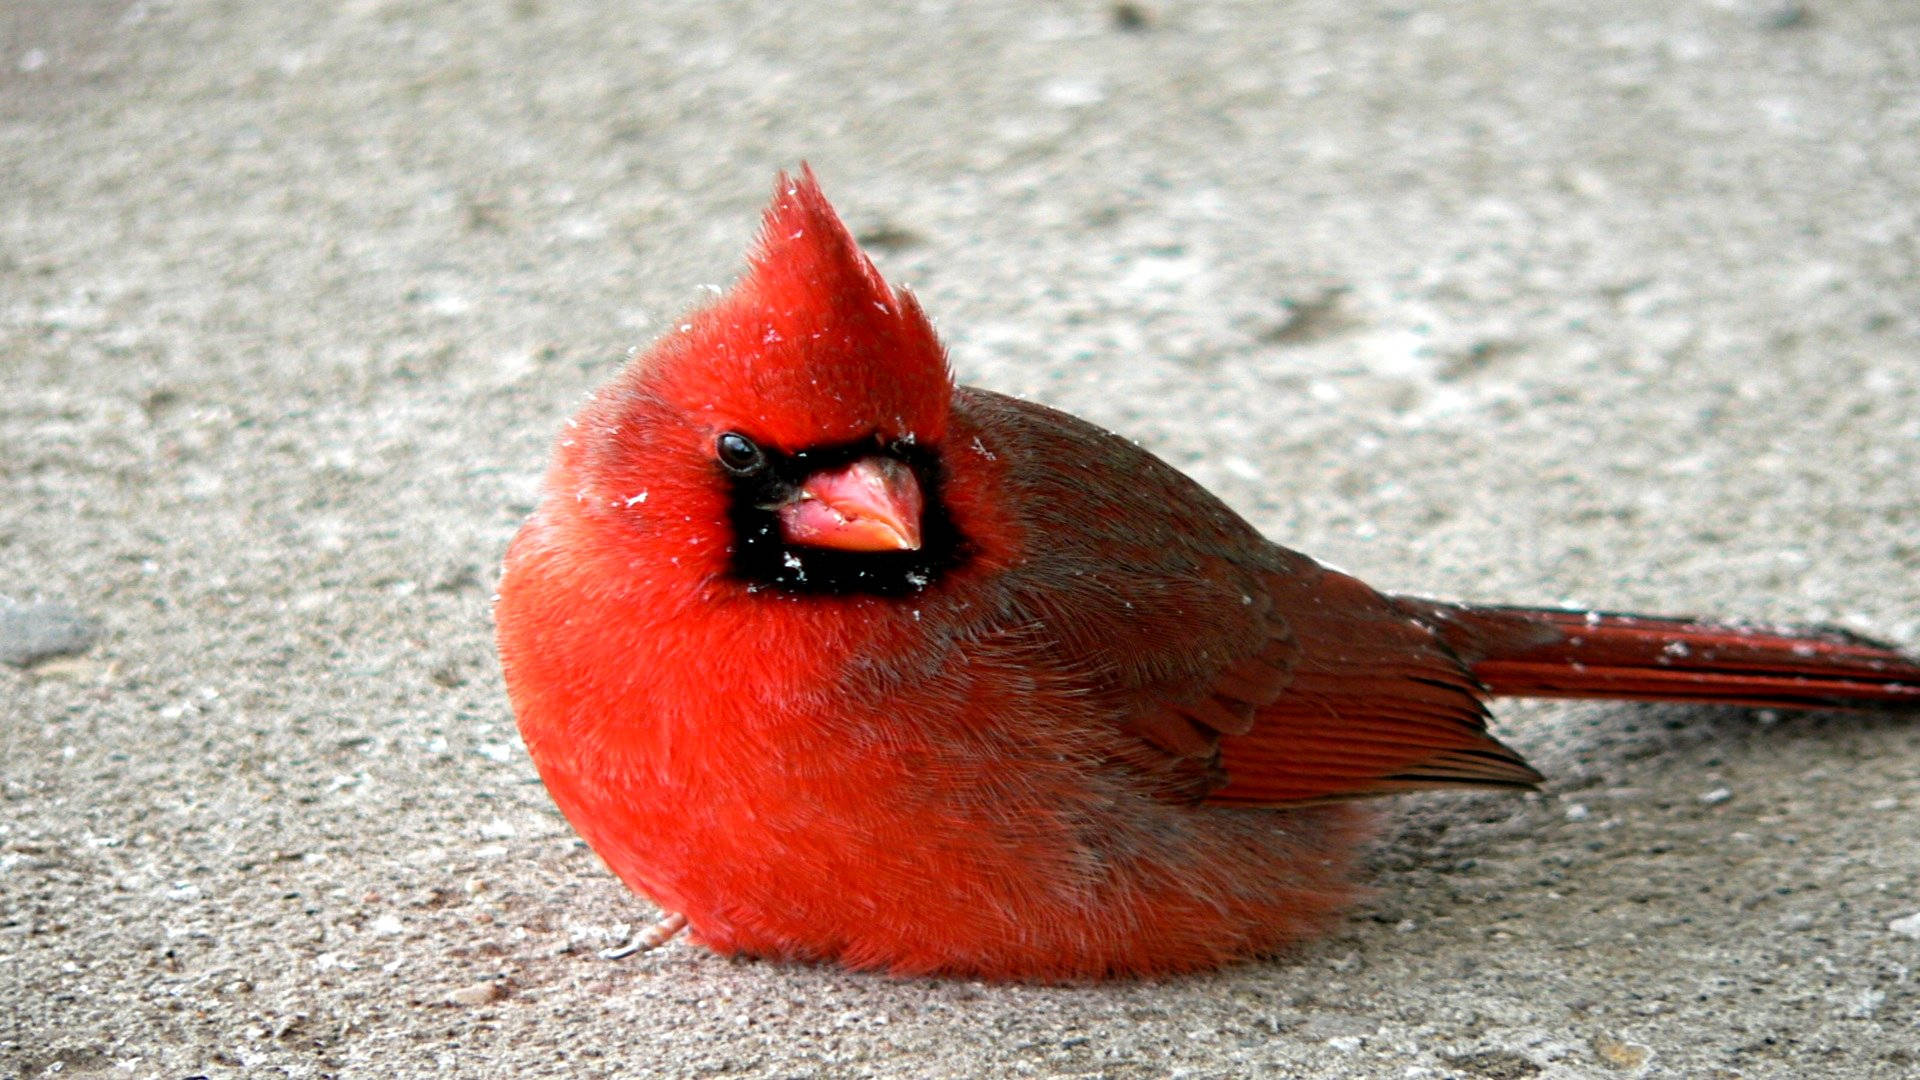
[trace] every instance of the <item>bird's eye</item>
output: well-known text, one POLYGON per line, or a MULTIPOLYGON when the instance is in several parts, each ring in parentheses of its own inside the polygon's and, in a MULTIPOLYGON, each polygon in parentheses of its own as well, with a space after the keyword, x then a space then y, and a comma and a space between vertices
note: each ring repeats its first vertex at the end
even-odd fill
POLYGON ((722 466, 734 474, 744 476, 759 472, 767 463, 765 453, 750 439, 733 431, 720 435, 716 443, 717 454, 722 466))

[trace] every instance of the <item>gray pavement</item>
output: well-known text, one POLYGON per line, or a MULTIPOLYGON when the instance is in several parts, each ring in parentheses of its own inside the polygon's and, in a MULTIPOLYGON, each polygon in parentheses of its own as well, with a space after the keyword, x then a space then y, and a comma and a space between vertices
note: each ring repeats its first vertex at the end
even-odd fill
POLYGON ((738 268, 774 171, 806 158, 889 274, 919 290, 967 381, 1048 401, 1133 436, 1214 488, 1274 537, 1392 589, 1451 596, 1834 622, 1920 647, 1920 12, 1910 1, 1722 2, 647 4, 13 0, 0 15, 0 596, 98 634, 87 652, 0 668, 0 1076, 1470 1077, 1908 1077, 1920 1065, 1920 724, 1917 719, 1513 702, 1498 727, 1553 778, 1535 798, 1425 797, 1388 804, 1369 900, 1332 937, 1282 960, 1171 982, 1061 988, 908 981, 716 958, 684 943, 618 964, 594 955, 653 910, 618 886, 554 813, 517 741, 492 658, 488 599, 502 546, 533 501, 550 441, 585 391, 738 268))

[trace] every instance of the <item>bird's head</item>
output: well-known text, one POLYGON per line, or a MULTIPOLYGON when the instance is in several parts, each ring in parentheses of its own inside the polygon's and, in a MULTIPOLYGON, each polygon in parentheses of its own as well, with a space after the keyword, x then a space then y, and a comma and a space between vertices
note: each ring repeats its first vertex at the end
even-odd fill
POLYGON ((582 412, 561 453, 561 468, 583 506, 653 543, 682 544, 684 557, 754 586, 804 592, 900 594, 917 591, 955 558, 961 542, 942 504, 940 451, 948 430, 954 383, 941 345, 913 296, 889 287, 837 217, 809 169, 780 177, 748 273, 715 303, 686 317, 631 365, 582 412))

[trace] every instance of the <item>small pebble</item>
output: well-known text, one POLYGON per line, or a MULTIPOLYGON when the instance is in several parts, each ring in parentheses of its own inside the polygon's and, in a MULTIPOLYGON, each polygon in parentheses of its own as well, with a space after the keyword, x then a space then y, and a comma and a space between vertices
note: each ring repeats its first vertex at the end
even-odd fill
POLYGON ((42 680, 55 679, 78 683, 104 681, 113 669, 111 665, 83 657, 68 656, 55 658, 33 664, 31 670, 34 677, 42 680))
POLYGON ((1887 925, 1888 930, 1894 933, 1913 938, 1920 939, 1920 911, 1891 921, 1887 925))
POLYGON ((504 998, 506 994, 504 986, 496 981, 486 981, 459 988, 449 993, 447 999, 451 1004, 469 1007, 486 1005, 504 998))
POLYGON ((1149 29, 1152 22, 1151 14, 1145 5, 1127 0, 1122 0, 1111 7, 1110 14, 1113 26, 1117 29, 1129 32, 1139 32, 1149 29))
POLYGON ((1794 2, 1774 2, 1764 4, 1756 14, 1756 19, 1762 29, 1775 31, 1792 29, 1806 25, 1810 20, 1811 13, 1805 4, 1794 2))
POLYGON ((1645 1065, 1650 1053, 1646 1046, 1621 1040, 1605 1035, 1595 1035, 1590 1042, 1596 1056, 1609 1067, 1622 1070, 1638 1069, 1645 1065))
POLYGON ((72 608, 56 603, 25 604, 0 595, 0 662, 25 667, 45 659, 82 652, 91 646, 98 637, 98 627, 94 622, 72 608))
POLYGON ((1701 794, 1697 800, 1706 805, 1718 805, 1728 802, 1733 796, 1731 790, 1721 786, 1701 794))

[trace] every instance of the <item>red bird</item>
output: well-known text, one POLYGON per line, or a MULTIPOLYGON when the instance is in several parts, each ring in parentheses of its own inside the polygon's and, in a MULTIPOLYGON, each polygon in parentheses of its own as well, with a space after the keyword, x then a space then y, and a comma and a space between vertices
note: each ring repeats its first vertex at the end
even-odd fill
POLYGON ((681 927, 714 950, 900 972, 1043 980, 1168 973, 1264 954, 1324 929, 1354 892, 1349 871, 1368 824, 1354 798, 1436 787, 1531 788, 1542 778, 1486 730, 1489 695, 1596 697, 1813 708, 1920 704, 1920 661, 1849 633, 1556 610, 1467 606, 1389 595, 1270 542, 1200 486, 1134 444, 1060 411, 954 383, 938 339, 913 297, 883 282, 806 171, 779 181, 750 270, 739 285, 642 354, 586 405, 561 438, 541 503, 508 549, 497 607, 498 643, 511 700, 530 754, 559 808, 618 876, 669 912, 650 944, 681 927))

